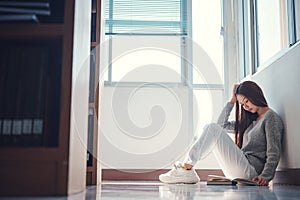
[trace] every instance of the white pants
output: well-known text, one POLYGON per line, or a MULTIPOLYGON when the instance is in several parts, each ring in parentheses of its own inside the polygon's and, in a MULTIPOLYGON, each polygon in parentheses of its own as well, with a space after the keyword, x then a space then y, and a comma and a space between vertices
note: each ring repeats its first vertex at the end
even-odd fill
POLYGON ((257 173, 253 166, 249 163, 247 159, 243 153, 232 140, 225 131, 222 127, 217 124, 212 123, 204 127, 203 132, 199 138, 195 142, 190 149, 184 161, 184 163, 190 164, 194 166, 198 160, 200 160, 207 156, 211 152, 213 152, 225 176, 231 178, 245 178, 250 179, 257 175, 257 173))

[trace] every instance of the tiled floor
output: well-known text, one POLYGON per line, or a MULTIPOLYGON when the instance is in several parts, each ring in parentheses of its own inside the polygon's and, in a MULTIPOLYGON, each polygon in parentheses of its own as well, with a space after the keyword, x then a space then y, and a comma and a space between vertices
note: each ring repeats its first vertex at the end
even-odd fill
POLYGON ((107 183, 102 185, 102 189, 101 193, 102 199, 142 199, 146 200, 150 199, 179 200, 204 200, 208 199, 219 200, 260 200, 264 199, 268 200, 277 199, 300 199, 300 186, 291 186, 275 185, 271 187, 242 186, 207 186, 205 182, 201 182, 197 184, 188 185, 184 184, 173 185, 173 184, 150 183, 124 182, 123 184, 120 182, 115 182, 113 183, 107 183))
POLYGON ((220 200, 271 200, 300 199, 300 186, 275 185, 268 187, 246 186, 207 186, 205 181, 197 184, 187 185, 181 184, 175 185, 171 185, 154 182, 105 182, 101 185, 88 187, 85 192, 67 197, 23 198, 9 198, 12 200, 29 200, 33 199, 50 200, 116 200, 140 199, 145 200, 155 199, 174 200, 220 200))

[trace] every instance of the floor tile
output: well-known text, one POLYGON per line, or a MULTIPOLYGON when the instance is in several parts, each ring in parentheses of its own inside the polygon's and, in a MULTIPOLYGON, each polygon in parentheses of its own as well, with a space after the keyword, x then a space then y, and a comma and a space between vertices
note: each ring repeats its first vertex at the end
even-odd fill
POLYGON ((250 186, 236 185, 238 186, 207 186, 205 181, 197 184, 163 184, 159 182, 139 182, 121 181, 109 182, 105 181, 100 185, 87 187, 85 191, 77 194, 66 197, 40 197, 6 198, 0 198, 2 200, 70 200, 116 200, 114 199, 123 200, 135 199, 150 200, 154 199, 167 200, 240 200, 287 200, 300 199, 300 186, 278 185, 272 185, 268 187, 250 186))

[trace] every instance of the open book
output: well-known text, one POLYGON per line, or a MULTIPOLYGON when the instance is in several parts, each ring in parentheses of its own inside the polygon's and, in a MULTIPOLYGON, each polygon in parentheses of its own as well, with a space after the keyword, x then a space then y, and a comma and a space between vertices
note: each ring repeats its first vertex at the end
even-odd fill
POLYGON ((234 185, 238 184, 245 185, 257 186, 260 185, 256 182, 251 180, 240 178, 231 179, 223 176, 212 175, 208 175, 207 181, 207 185, 234 185))

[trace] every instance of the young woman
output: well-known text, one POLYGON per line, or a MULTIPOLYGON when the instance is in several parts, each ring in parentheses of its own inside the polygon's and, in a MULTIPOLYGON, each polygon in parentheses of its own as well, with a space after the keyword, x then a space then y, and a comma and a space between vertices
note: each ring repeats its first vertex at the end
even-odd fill
POLYGON ((218 124, 213 123, 205 126, 201 135, 191 147, 185 159, 182 163, 175 163, 174 168, 165 174, 159 176, 160 181, 167 183, 196 183, 200 180, 193 167, 197 161, 203 159, 209 152, 213 152, 225 176, 232 178, 243 178, 255 180, 259 185, 267 186, 274 176, 276 168, 279 162, 282 145, 283 124, 277 113, 269 107, 261 89, 255 82, 250 81, 246 81, 242 83, 234 86, 232 97, 223 110, 218 120, 218 124), (235 122, 228 122, 229 116, 234 106, 236 103, 236 118, 235 122), (226 132, 235 132, 235 144, 226 132))

